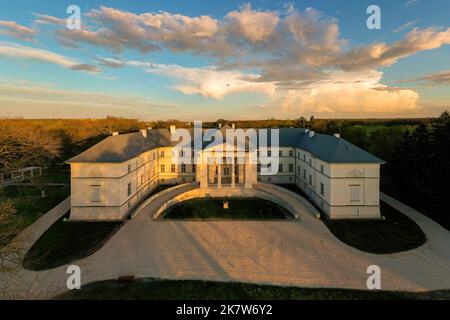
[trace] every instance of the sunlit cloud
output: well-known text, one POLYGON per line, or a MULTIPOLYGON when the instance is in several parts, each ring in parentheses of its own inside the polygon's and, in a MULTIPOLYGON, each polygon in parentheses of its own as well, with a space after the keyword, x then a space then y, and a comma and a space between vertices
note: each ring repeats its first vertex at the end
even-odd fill
POLYGON ((11 59, 26 59, 30 60, 43 62, 50 63, 62 66, 69 69, 78 70, 90 72, 100 72, 102 69, 86 64, 82 64, 75 60, 70 58, 47 50, 39 49, 27 46, 20 45, 8 42, 0 41, 0 56, 7 57, 11 59))
POLYGON ((19 24, 14 21, 10 21, 0 20, 0 35, 5 35, 16 38, 17 39, 27 41, 35 41, 36 31, 31 28, 24 26, 19 24))

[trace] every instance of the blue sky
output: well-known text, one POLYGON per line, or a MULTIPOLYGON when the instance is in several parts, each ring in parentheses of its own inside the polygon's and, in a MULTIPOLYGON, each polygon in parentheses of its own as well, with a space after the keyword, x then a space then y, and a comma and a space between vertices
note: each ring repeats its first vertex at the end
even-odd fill
POLYGON ((18 1, 0 3, 0 116, 35 118, 73 117, 84 118, 110 115, 150 119, 214 120, 220 118, 236 119, 293 118, 312 115, 319 117, 386 117, 435 115, 450 106, 450 32, 449 23, 450 1, 429 0, 367 1, 359 0, 269 1, 18 1), (81 8, 82 30, 68 30, 65 25, 67 5, 76 4, 81 8), (377 4, 381 10, 381 30, 369 30, 366 26, 367 6, 377 4))

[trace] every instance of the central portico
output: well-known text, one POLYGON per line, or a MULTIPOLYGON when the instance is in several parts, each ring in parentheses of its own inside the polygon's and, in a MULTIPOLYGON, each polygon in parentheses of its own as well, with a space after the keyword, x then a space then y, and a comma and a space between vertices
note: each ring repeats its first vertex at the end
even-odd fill
POLYGON ((231 147, 224 144, 220 150, 216 150, 219 148, 211 148, 204 150, 201 155, 201 160, 197 167, 197 179, 200 183, 200 188, 204 189, 207 188, 252 188, 253 184, 257 182, 257 166, 250 159, 252 153, 247 151, 245 152, 238 152, 234 151, 227 153, 226 150, 233 150, 231 145, 231 147), (228 156, 232 153, 235 156, 228 156))

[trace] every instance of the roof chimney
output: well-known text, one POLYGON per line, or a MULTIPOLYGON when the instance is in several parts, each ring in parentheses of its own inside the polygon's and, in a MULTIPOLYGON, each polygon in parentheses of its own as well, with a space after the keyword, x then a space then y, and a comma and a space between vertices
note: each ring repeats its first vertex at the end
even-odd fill
POLYGON ((235 128, 235 124, 233 122, 232 127, 233 131, 235 128))
POLYGON ((309 133, 309 138, 310 138, 314 137, 315 133, 314 131, 310 130, 309 133))
POLYGON ((119 135, 119 132, 112 132, 112 136, 116 136, 119 135))
POLYGON ((339 133, 335 133, 334 135, 336 138, 340 138, 340 134, 339 133))
POLYGON ((145 129, 141 129, 140 131, 142 135, 142 136, 146 138, 147 136, 147 130, 145 129))
POLYGON ((173 134, 174 134, 176 130, 176 126, 174 125, 170 125, 170 133, 173 134))
POLYGON ((218 123, 218 128, 221 129, 222 125, 221 123, 218 123))

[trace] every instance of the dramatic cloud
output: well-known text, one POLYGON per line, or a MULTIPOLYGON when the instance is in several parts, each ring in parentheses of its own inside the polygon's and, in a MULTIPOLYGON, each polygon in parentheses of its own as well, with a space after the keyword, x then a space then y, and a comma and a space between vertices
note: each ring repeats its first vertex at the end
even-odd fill
POLYGON ((0 20, 0 35, 5 35, 10 36, 16 38, 20 40, 31 41, 35 40, 36 32, 36 31, 28 27, 23 26, 13 21, 10 21, 0 20))
MULTIPOLYGON (((61 29, 57 31, 59 41, 68 46, 77 46, 81 41, 93 45, 106 47, 120 53, 126 48, 137 50, 143 53, 160 49, 163 46, 175 51, 186 50, 201 50, 206 39, 212 39, 218 29, 218 21, 208 16, 190 17, 179 14, 170 14, 165 12, 136 14, 102 6, 87 13, 85 16, 101 26, 98 30, 92 30, 85 26, 80 30, 73 30, 61 29)), ((205 43, 205 49, 210 50, 215 46, 212 42, 205 43)))
POLYGON ((367 73, 343 73, 339 72, 329 76, 329 80, 317 82, 312 87, 299 90, 289 90, 274 104, 281 106, 286 113, 308 114, 315 113, 320 113, 325 114, 358 112, 367 114, 372 113, 387 113, 411 110, 417 109, 419 95, 414 91, 409 89, 395 90, 380 84, 380 80, 382 76, 381 72, 374 71, 367 73))
POLYGON ((356 70, 369 69, 389 66, 397 62, 399 59, 410 56, 421 51, 436 49, 444 45, 450 44, 450 27, 442 31, 436 28, 428 28, 423 30, 415 29, 408 33, 404 39, 389 45, 382 43, 378 43, 363 47, 358 47, 351 50, 346 54, 336 60, 336 65, 345 70, 356 70))
POLYGON ((241 11, 233 11, 228 13, 225 18, 227 21, 227 25, 231 33, 238 37, 242 37, 253 43, 265 40, 274 33, 277 24, 279 20, 278 15, 274 12, 264 12, 251 10, 251 6, 248 4, 242 7, 241 11))
POLYGON ((198 94, 202 96, 217 99, 221 99, 226 95, 235 93, 250 92, 261 93, 269 95, 273 95, 275 91, 275 85, 271 83, 261 82, 256 81, 259 76, 252 74, 245 74, 235 71, 222 71, 211 67, 199 68, 188 68, 175 65, 168 65, 138 62, 132 60, 128 65, 144 68, 150 73, 168 76, 181 81, 181 84, 175 85, 174 88, 179 91, 186 94, 198 94))
MULTIPOLYGON (((36 25, 53 25, 58 41, 66 47, 80 48, 86 44, 111 51, 111 58, 97 58, 98 64, 105 67, 116 68, 131 66, 143 68, 150 73, 168 77, 175 83, 171 88, 188 95, 195 94, 214 99, 223 99, 226 95, 250 92, 261 93, 268 96, 270 101, 261 105, 265 111, 279 106, 283 110, 295 113, 301 112, 348 113, 357 111, 369 113, 390 112, 405 112, 415 110, 419 107, 419 95, 413 89, 383 85, 381 68, 391 66, 400 60, 422 51, 431 50, 450 44, 450 28, 431 27, 426 29, 414 28, 397 41, 391 43, 379 42, 353 47, 341 36, 338 21, 311 8, 299 11, 291 5, 283 12, 268 10, 256 10, 247 4, 218 18, 206 15, 193 16, 164 12, 153 12, 135 13, 103 6, 85 13, 81 30, 67 30, 62 19, 37 13, 36 25), (176 52, 205 57, 205 67, 184 67, 179 65, 126 61, 128 50, 145 54, 156 50, 176 52)), ((54 62, 72 69, 93 72, 101 71, 97 67, 77 62, 61 56, 39 57, 46 56, 42 51, 33 58, 54 62)), ((432 75, 414 80, 435 84, 445 84, 449 81, 445 73, 432 75)), ((419 20, 406 22, 392 32, 397 33, 413 27, 419 20)), ((419 1, 409 1, 411 5, 419 1)))
POLYGON ((0 41, 0 56, 3 56, 14 59, 19 58, 32 60, 56 64, 61 66, 75 70, 79 70, 91 72, 97 72, 101 71, 101 70, 93 66, 82 64, 70 58, 45 50, 16 44, 7 42, 0 41))

